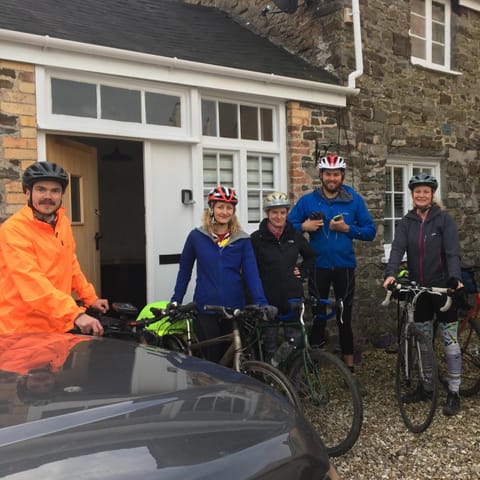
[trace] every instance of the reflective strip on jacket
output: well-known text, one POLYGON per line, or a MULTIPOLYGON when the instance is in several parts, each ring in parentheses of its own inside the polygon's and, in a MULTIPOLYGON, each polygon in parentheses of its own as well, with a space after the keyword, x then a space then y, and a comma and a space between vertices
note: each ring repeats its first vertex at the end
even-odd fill
POLYGON ((5 221, 0 228, 0 333, 31 332, 64 332, 73 328, 75 318, 85 310, 79 307, 71 295, 73 291, 89 307, 97 298, 93 285, 87 281, 80 268, 75 252, 75 244, 70 224, 63 207, 58 210, 58 219, 55 228, 34 218, 31 208, 26 206, 5 221))

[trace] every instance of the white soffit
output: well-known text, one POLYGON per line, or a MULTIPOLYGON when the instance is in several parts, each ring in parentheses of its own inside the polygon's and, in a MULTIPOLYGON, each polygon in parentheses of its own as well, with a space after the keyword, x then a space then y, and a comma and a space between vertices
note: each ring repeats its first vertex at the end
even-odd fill
POLYGON ((346 106, 346 96, 358 94, 358 89, 311 81, 194 62, 95 45, 76 42, 0 29, 0 45, 1 57, 5 60, 29 63, 36 65, 120 76, 167 83, 255 95, 278 99, 302 101, 341 107, 346 106))
POLYGON ((459 5, 476 11, 480 11, 480 0, 459 0, 459 5))

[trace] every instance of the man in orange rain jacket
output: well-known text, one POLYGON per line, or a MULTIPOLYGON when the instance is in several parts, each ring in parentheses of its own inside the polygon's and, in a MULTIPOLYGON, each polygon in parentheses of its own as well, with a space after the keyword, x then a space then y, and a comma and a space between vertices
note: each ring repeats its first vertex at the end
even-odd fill
POLYGON ((77 326, 82 333, 103 334, 103 328, 97 319, 85 313, 85 308, 79 307, 71 295, 73 291, 84 304, 105 313, 109 308, 107 300, 98 298, 92 284, 87 281, 80 268, 75 252, 75 244, 70 223, 62 206, 62 198, 69 181, 67 173, 58 165, 48 162, 39 162, 33 164, 25 170, 22 181, 23 190, 27 197, 28 204, 5 221, 0 227, 0 333, 33 332, 66 332, 77 326))

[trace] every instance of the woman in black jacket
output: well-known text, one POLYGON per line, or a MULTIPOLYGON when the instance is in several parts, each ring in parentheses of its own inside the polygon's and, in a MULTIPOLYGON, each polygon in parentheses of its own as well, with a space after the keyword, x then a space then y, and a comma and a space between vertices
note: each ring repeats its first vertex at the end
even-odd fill
MULTIPOLYGON (((412 195, 413 209, 404 216, 397 226, 385 275, 384 288, 395 280, 401 262, 406 252, 409 278, 422 286, 435 287, 446 287, 453 283, 457 289, 462 289, 460 259, 460 245, 457 229, 453 218, 438 206, 434 200, 434 195, 438 185, 436 178, 424 172, 412 176, 408 185, 412 195)), ((429 337, 433 337, 433 319, 436 318, 443 339, 448 370, 449 393, 443 411, 445 415, 456 415, 460 409, 459 387, 461 376, 461 353, 458 341, 458 325, 456 308, 452 307, 446 312, 441 312, 440 308, 444 302, 443 298, 424 294, 418 300, 415 311, 416 327, 429 337)), ((408 400, 409 404, 418 401, 432 393, 423 387, 408 400)))
MULTIPOLYGON (((287 219, 288 211, 290 204, 286 194, 278 192, 274 192, 265 197, 263 206, 266 216, 260 224, 259 229, 251 235, 252 244, 256 257, 260 276, 268 303, 277 307, 280 316, 290 313, 289 299, 302 298, 304 293, 302 280, 308 278, 309 273, 314 267, 316 253, 310 246, 306 238, 296 231, 287 219)), ((264 339, 265 360, 270 361, 277 347, 276 338, 277 328, 264 329, 264 339)), ((289 340, 293 338, 295 342, 299 340, 300 330, 293 328, 285 328, 285 337, 289 340)))

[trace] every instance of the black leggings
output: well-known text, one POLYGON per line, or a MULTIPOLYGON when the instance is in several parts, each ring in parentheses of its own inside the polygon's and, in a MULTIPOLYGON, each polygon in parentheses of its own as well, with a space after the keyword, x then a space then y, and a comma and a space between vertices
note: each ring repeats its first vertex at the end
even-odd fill
MULTIPOLYGON (((194 323, 194 330, 198 341, 203 341, 232 333, 233 327, 232 321, 220 315, 199 314, 194 323)), ((220 343, 212 346, 202 348, 202 353, 204 358, 218 364, 229 345, 229 343, 220 343)))
MULTIPOLYGON (((333 288, 336 300, 343 299, 343 312, 342 317, 340 311, 337 312, 337 322, 339 330, 339 340, 341 351, 343 355, 352 355, 354 351, 353 336, 351 323, 352 317, 352 310, 355 286, 355 270, 352 268, 340 268, 330 269, 316 268, 310 283, 310 294, 319 298, 328 298, 331 284, 333 288)), ((325 341, 325 337, 326 319, 315 318, 319 313, 324 314, 326 309, 324 305, 311 310, 314 316, 314 320, 310 336, 310 341, 311 345, 322 345, 325 341)))

